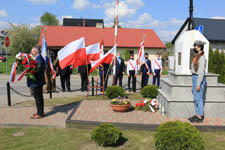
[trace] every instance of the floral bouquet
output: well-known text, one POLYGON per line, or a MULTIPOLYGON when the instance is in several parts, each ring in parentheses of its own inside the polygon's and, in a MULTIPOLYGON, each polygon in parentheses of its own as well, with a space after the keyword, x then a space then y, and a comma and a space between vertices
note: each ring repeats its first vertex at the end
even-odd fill
POLYGON ((155 99, 150 100, 146 99, 147 100, 143 100, 138 103, 136 103, 136 110, 141 110, 145 111, 156 112, 159 108, 158 101, 155 99))
POLYGON ((22 72, 17 79, 19 82, 23 77, 24 75, 33 80, 35 80, 35 75, 34 77, 35 71, 36 73, 39 67, 37 61, 36 61, 34 56, 26 53, 18 53, 16 56, 16 60, 13 65, 12 67, 10 81, 11 82, 13 83, 15 81, 16 71, 16 70, 20 72, 22 72))

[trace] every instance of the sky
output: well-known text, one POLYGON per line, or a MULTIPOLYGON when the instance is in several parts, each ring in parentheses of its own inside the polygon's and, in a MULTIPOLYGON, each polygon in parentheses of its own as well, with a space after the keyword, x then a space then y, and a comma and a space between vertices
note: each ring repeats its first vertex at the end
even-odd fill
MULTIPOLYGON (((18 24, 30 24, 31 26, 40 25, 40 18, 45 12, 49 12, 53 14, 58 18, 61 23, 64 17, 69 18, 76 18, 99 19, 104 19, 104 23, 106 27, 110 27, 112 25, 115 14, 115 0, 0 0, 0 30, 4 29, 9 27, 9 23, 18 24)), ((163 42, 171 41, 186 19, 189 15, 189 0, 119 0, 119 21, 120 25, 124 28, 136 28, 153 29, 163 42)), ((225 0, 194 0, 194 17, 203 18, 225 19, 225 0)))

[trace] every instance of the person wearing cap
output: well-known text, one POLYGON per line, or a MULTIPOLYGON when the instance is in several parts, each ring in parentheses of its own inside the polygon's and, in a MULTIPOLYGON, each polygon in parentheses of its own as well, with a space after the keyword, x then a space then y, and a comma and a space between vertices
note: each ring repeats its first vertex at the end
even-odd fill
POLYGON ((130 56, 130 60, 127 62, 127 66, 128 82, 128 87, 129 91, 131 91, 130 86, 130 81, 132 77, 132 91, 135 92, 136 92, 136 80, 137 72, 138 68, 135 59, 134 61, 134 56, 132 53, 130 56))
POLYGON ((145 61, 141 66, 140 71, 142 75, 141 82, 141 88, 145 88, 143 87, 147 86, 149 78, 150 74, 151 76, 152 71, 151 66, 151 62, 148 58, 148 53, 145 53, 145 61))
POLYGON ((155 85, 157 79, 157 85, 159 88, 160 84, 160 77, 162 73, 162 62, 160 57, 160 53, 156 53, 156 58, 153 60, 152 64, 153 78, 153 85, 155 85))
POLYGON ((187 119, 192 123, 195 122, 199 123, 203 122, 204 118, 204 103, 206 84, 205 74, 206 66, 206 58, 203 51, 205 42, 199 40, 194 42, 194 47, 193 52, 197 54, 196 55, 193 60, 191 65, 192 79, 192 91, 194 100, 194 104, 196 115, 187 119))

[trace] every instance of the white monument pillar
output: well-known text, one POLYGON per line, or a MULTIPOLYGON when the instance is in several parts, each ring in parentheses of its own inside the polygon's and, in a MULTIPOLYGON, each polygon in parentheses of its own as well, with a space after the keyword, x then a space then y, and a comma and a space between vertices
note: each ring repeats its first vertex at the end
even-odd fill
POLYGON ((198 40, 202 41, 206 43, 204 46, 204 53, 207 60, 207 64, 206 73, 208 73, 208 65, 209 47, 209 42, 203 34, 196 30, 185 31, 176 41, 175 44, 175 57, 174 55, 175 61, 175 74, 191 74, 190 69, 190 64, 192 60, 190 60, 191 56, 191 48, 193 48, 194 41, 198 40))

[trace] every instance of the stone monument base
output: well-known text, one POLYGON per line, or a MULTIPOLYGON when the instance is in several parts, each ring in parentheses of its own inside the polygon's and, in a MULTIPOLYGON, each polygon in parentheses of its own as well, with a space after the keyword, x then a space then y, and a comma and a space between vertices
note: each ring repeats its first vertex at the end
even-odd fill
MULTIPOLYGON (((178 117, 181 118, 187 118, 194 115, 195 114, 193 98, 191 84, 192 86, 192 75, 177 74, 172 71, 170 71, 168 77, 161 80, 161 89, 159 89, 158 98, 161 113, 166 115, 169 117, 174 118, 178 117)), ((205 117, 213 118, 217 117, 221 118, 225 118, 225 85, 217 82, 218 80, 218 76, 219 75, 210 73, 206 75, 207 88, 206 89, 205 103, 204 112, 205 117)))

